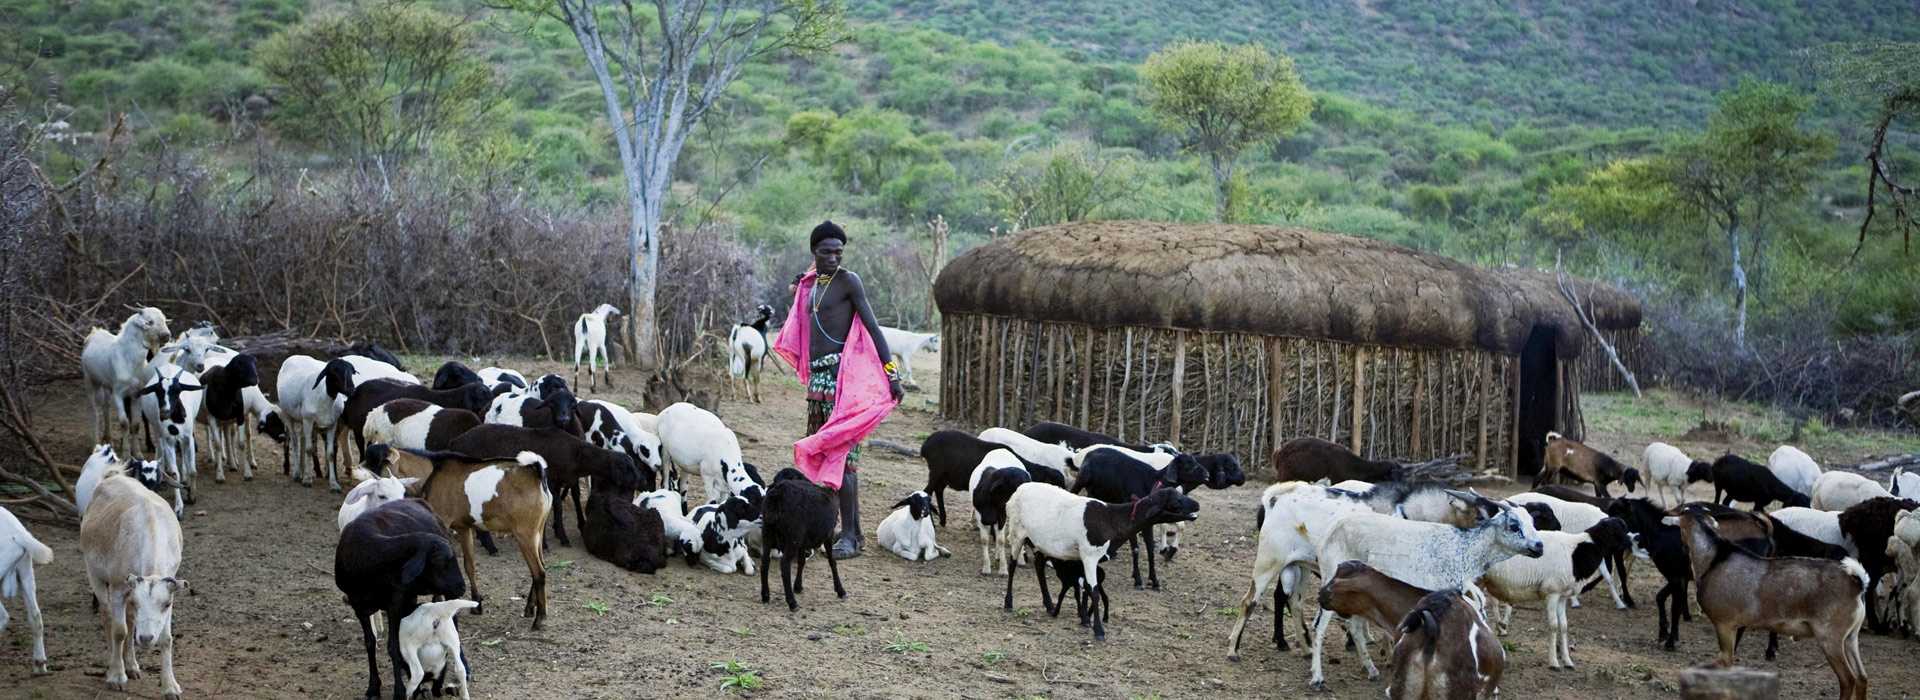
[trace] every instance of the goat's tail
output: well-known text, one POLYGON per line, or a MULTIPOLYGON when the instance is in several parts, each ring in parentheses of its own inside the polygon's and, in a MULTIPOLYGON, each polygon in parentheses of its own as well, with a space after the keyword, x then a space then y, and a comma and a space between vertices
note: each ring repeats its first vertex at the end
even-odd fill
POLYGON ((22 534, 15 540, 20 544, 36 565, 44 565, 50 563, 53 559, 53 551, 48 547, 29 535, 22 534))
POLYGON ((1841 561, 1843 568, 1850 574, 1859 581, 1862 588, 1862 595, 1867 595, 1870 578, 1863 566, 1855 558, 1849 557, 1841 561))
POLYGON ((529 450, 522 450, 516 456, 516 460, 521 466, 537 467, 539 473, 543 484, 547 483, 547 474, 548 466, 546 460, 536 453, 529 450))
POLYGON ((733 346, 734 352, 729 352, 729 372, 731 377, 747 377, 750 370, 748 360, 752 352, 749 343, 740 342, 733 346))

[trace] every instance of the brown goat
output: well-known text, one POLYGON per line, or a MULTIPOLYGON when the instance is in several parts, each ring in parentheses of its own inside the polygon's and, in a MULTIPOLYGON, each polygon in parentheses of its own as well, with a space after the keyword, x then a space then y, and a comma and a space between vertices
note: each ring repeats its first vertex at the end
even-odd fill
POLYGON ((369 446, 365 461, 384 466, 399 478, 419 478, 408 490, 424 499, 433 512, 458 540, 472 600, 482 605, 472 610, 475 616, 483 613, 484 600, 479 588, 473 549, 476 530, 512 534, 532 577, 523 616, 533 617, 532 630, 540 630, 546 616, 548 602, 541 548, 543 530, 554 499, 546 483, 546 462, 532 451, 522 451, 511 460, 475 459, 453 452, 417 452, 378 444, 369 446))
POLYGON ((1715 664, 1723 668, 1734 665, 1738 630, 1744 627, 1761 628, 1796 637, 1814 637, 1836 676, 1842 700, 1866 699, 1868 684, 1857 641, 1868 612, 1862 594, 1867 591, 1868 574, 1857 562, 1797 557, 1767 558, 1726 539, 1717 529, 1713 515, 1695 503, 1680 508, 1676 519, 1686 540, 1698 590, 1699 607, 1715 626, 1720 652, 1715 664))
MULTIPOLYGON (((1418 603, 1431 592, 1386 575, 1358 560, 1349 560, 1342 563, 1320 589, 1318 600, 1321 608, 1347 618, 1359 617, 1387 633, 1389 650, 1398 641, 1400 634, 1399 624, 1418 603)), ((1354 639, 1371 678, 1377 674, 1370 656, 1365 652, 1365 637, 1356 635, 1354 639)), ((1323 645, 1315 644, 1316 665, 1323 645)))
POLYGON ((1314 482, 1324 478, 1334 483, 1349 480, 1376 482, 1396 480, 1402 465, 1389 460, 1367 460, 1357 455, 1344 446, 1318 438, 1302 437, 1290 440, 1275 449, 1272 455, 1272 462, 1277 473, 1276 482, 1293 481, 1314 482))
POLYGON ((1423 597, 1396 627, 1399 637, 1393 648, 1393 674, 1386 695, 1395 700, 1467 699, 1493 695, 1503 675, 1505 651, 1484 618, 1457 590, 1440 590, 1423 597))
POLYGON ((1608 499, 1607 486, 1616 481, 1623 483, 1630 494, 1643 481, 1639 469, 1625 467, 1611 456, 1554 432, 1548 432, 1546 439, 1544 465, 1532 484, 1536 488, 1548 483, 1556 476, 1564 476, 1575 481, 1593 484, 1596 497, 1608 499))
POLYGON ((486 423, 467 431, 448 444, 450 451, 482 458, 511 459, 521 451, 532 451, 545 460, 549 487, 554 494, 552 522, 556 538, 562 546, 571 546, 559 507, 568 495, 572 493, 577 525, 586 521, 579 489, 579 478, 591 477, 596 487, 603 484, 623 489, 652 490, 654 479, 650 469, 638 465, 626 454, 593 446, 565 431, 553 428, 528 428, 486 423))

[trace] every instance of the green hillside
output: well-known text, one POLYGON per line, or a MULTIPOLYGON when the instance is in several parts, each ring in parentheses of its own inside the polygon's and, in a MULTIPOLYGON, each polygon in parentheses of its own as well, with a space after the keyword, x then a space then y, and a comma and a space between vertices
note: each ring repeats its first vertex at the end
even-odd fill
POLYGON ((1036 38, 1092 59, 1136 61, 1169 42, 1187 39, 1261 43, 1285 50, 1296 59, 1309 86, 1363 97, 1397 108, 1466 122, 1506 125, 1525 120, 1621 126, 1691 123, 1707 114, 1711 95, 1743 75, 1782 80, 1803 74, 1804 64, 1796 50, 1835 41, 1920 40, 1920 3, 1865 0, 1704 0, 1692 3, 1595 0, 1588 2, 1427 2, 1420 0, 1282 0, 1271 2, 1200 2, 1093 0, 863 0, 853 5, 857 16, 933 28, 971 38, 1009 43, 1036 38))

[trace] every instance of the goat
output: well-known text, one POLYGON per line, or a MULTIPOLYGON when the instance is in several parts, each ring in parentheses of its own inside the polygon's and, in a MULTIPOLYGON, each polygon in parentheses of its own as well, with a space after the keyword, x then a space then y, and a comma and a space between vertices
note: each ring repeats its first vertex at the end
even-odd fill
POLYGON ((1023 466, 1020 458, 1009 450, 1001 449, 988 453, 974 470, 969 480, 979 538, 982 549, 982 575, 994 575, 994 564, 1005 559, 999 552, 1014 546, 1005 536, 1005 504, 1018 486, 1035 481, 1023 466))
POLYGON ((1695 503, 1680 507, 1678 516, 1668 519, 1679 526, 1687 542, 1697 583, 1701 610, 1715 626, 1720 652, 1716 665, 1727 668, 1735 663, 1736 633, 1740 628, 1755 628, 1798 637, 1815 637, 1837 678, 1842 700, 1866 697, 1868 682, 1858 648, 1858 636, 1868 614, 1863 597, 1869 589, 1869 577, 1860 564, 1850 559, 1839 561, 1795 557, 1767 558, 1722 537, 1710 512, 1695 503))
POLYGON ((1814 485, 1822 474, 1821 468, 1807 453, 1790 445, 1781 445, 1767 459, 1767 467, 1784 483, 1794 490, 1810 497, 1814 496, 1814 485))
POLYGON ((355 370, 351 363, 336 360, 324 363, 312 357, 297 355, 286 358, 281 365, 276 382, 280 409, 288 425, 287 460, 297 465, 291 469, 294 478, 304 485, 311 486, 314 474, 323 468, 327 471, 330 489, 336 493, 341 490, 337 475, 335 435, 347 395, 351 392, 355 370), (314 472, 306 471, 310 456, 314 472))
POLYGON ((475 531, 512 533, 532 579, 522 616, 533 617, 532 630, 539 630, 547 616, 547 596, 541 544, 547 515, 554 510, 554 497, 548 485, 547 462, 534 451, 522 451, 510 458, 478 458, 456 452, 418 452, 373 445, 367 452, 368 470, 377 473, 384 467, 397 477, 419 479, 409 490, 424 500, 459 543, 471 599, 477 603, 473 615, 484 615, 484 597, 479 589, 473 549, 475 531))
POLYGON ((443 408, 464 410, 477 415, 487 412, 494 397, 482 384, 476 383, 458 385, 444 390, 435 390, 419 384, 411 384, 391 379, 376 379, 362 382, 355 387, 349 396, 341 414, 340 421, 352 433, 357 451, 363 451, 366 447, 365 429, 368 417, 375 409, 391 401, 403 399, 420 400, 443 408))
POLYGON ((761 403, 759 383, 764 371, 764 365, 769 343, 767 334, 768 326, 774 311, 771 306, 762 304, 758 308, 758 317, 751 321, 735 324, 730 331, 728 343, 729 367, 729 394, 737 400, 738 395, 736 381, 747 384, 750 399, 755 403, 761 403))
POLYGON ((1010 449, 1024 461, 1044 465, 1063 472, 1078 468, 1072 461, 1076 451, 1063 443, 1043 443, 1013 430, 995 427, 984 430, 977 436, 981 440, 1002 444, 1010 449))
POLYGON ((1670 507, 1686 501, 1684 493, 1687 486, 1694 482, 1711 480, 1711 463, 1692 459, 1678 448, 1663 442, 1652 442, 1644 449, 1644 459, 1650 483, 1664 504, 1670 507), (1670 502, 1667 498, 1667 489, 1672 489, 1674 496, 1670 502))
MULTIPOLYGON (((1436 589, 1468 587, 1495 564, 1518 554, 1538 559, 1545 548, 1529 517, 1513 506, 1469 529, 1444 524, 1411 521, 1370 512, 1349 514, 1334 521, 1316 558, 1321 562, 1359 560, 1412 585, 1436 589)), ((1314 647, 1320 649, 1333 614, 1323 610, 1315 620, 1314 647)), ((1360 655, 1365 656, 1365 622, 1359 619, 1349 622, 1360 655)), ((1321 690, 1325 685, 1320 665, 1315 662, 1309 686, 1321 690)))
POLYGON ((118 333, 94 327, 86 337, 80 357, 82 374, 89 394, 90 418, 90 437, 95 444, 113 442, 112 427, 119 424, 123 429, 118 444, 120 451, 133 455, 131 402, 134 396, 146 383, 150 375, 148 356, 168 342, 170 334, 166 314, 154 307, 139 308, 123 322, 118 333))
POLYGON ((536 429, 499 425, 480 425, 455 438, 448 446, 448 451, 483 459, 513 459, 523 451, 532 451, 545 461, 545 478, 551 493, 552 523, 556 538, 562 546, 572 546, 564 528, 563 503, 571 493, 577 524, 585 522, 578 482, 581 477, 591 477, 597 487, 651 490, 654 478, 624 454, 592 446, 567 433, 551 429, 536 429))
MULTIPOLYGON (((1176 490, 1160 489, 1127 505, 1111 505, 1092 498, 1080 497, 1050 484, 1030 483, 1017 488, 1007 504, 1007 538, 1013 544, 1007 558, 1008 581, 1003 606, 1006 611, 1013 610, 1013 580, 1022 548, 1031 546, 1039 557, 1080 560, 1091 600, 1103 600, 1105 582, 1097 574, 1099 561, 1110 554, 1114 542, 1132 539, 1153 525, 1194 520, 1200 511, 1199 504, 1176 490)), ((1095 640, 1105 640, 1103 617, 1095 614, 1092 620, 1095 640)), ((1041 588, 1045 588, 1044 568, 1035 566, 1041 588)))
POLYGON ((603 303, 590 312, 581 315, 573 326, 574 344, 574 358, 573 381, 577 385, 581 358, 585 356, 590 382, 589 390, 597 388, 598 378, 604 376, 610 388, 614 385, 611 380, 612 365, 606 346, 608 316, 622 313, 616 307, 603 303), (596 354, 604 365, 604 371, 596 376, 595 361, 596 354))
POLYGON ((1676 649, 1679 624, 1683 619, 1691 620, 1687 602, 1687 586, 1692 583, 1692 569, 1684 540, 1677 526, 1662 523, 1667 513, 1644 498, 1621 498, 1606 512, 1610 516, 1620 518, 1632 534, 1637 546, 1645 552, 1665 581, 1663 587, 1656 592, 1655 601, 1659 624, 1657 641, 1668 651, 1676 649), (1672 612, 1669 617, 1669 599, 1672 612))
POLYGON ((1150 452, 1162 449, 1169 449, 1171 446, 1127 443, 1110 436, 1059 423, 1043 421, 1034 424, 1022 432, 1026 436, 1042 443, 1053 444, 1064 444, 1073 449, 1078 450, 1097 445, 1108 445, 1125 448, 1137 452, 1150 452))
POLYGON ((1425 596, 1399 625, 1400 637, 1392 649, 1394 676, 1387 687, 1387 695, 1391 700, 1496 696, 1504 670, 1505 653, 1483 616, 1458 590, 1441 590, 1425 596))
POLYGON ((951 556, 951 552, 937 544, 935 532, 931 519, 932 503, 926 492, 916 491, 894 504, 893 511, 876 527, 876 535, 881 547, 909 561, 931 561, 940 557, 951 556))
POLYGON ((1579 482, 1593 484, 1596 497, 1607 498, 1607 486, 1614 481, 1622 482, 1630 495, 1642 480, 1639 469, 1625 467, 1611 456, 1554 432, 1549 432, 1546 437, 1544 465, 1532 484, 1536 488, 1550 482, 1556 476, 1564 476, 1579 482))
POLYGON ((458 597, 467 588, 447 531, 439 518, 420 499, 406 499, 376 507, 349 523, 341 533, 335 552, 334 577, 361 628, 370 678, 364 698, 380 698, 380 682, 372 617, 376 612, 385 614, 389 657, 394 670, 394 699, 402 700, 404 691, 400 679, 407 664, 400 647, 402 621, 416 608, 418 596, 458 597))
POLYGON ((440 696, 444 687, 446 673, 451 672, 462 700, 470 699, 466 665, 455 621, 458 612, 478 607, 479 602, 455 599, 446 601, 421 604, 400 623, 399 628, 401 656, 409 670, 405 691, 407 697, 412 697, 425 679, 431 677, 434 681, 434 696, 440 696))
POLYGON ((1358 456, 1344 446, 1318 438, 1302 437, 1290 440, 1275 449, 1272 455, 1272 463, 1276 471, 1276 481, 1302 481, 1311 482, 1323 479, 1338 481, 1353 479, 1377 483, 1398 480, 1403 469, 1399 463, 1388 460, 1368 460, 1358 456))
POLYGON ((186 503, 196 503, 197 447, 194 430, 204 398, 204 387, 193 373, 171 362, 154 367, 154 379, 139 392, 139 409, 153 439, 162 467, 178 478, 184 490, 186 503))
POLYGON ((1327 576, 1318 594, 1318 606, 1346 618, 1358 617, 1386 631, 1389 645, 1397 642, 1400 632, 1398 624, 1430 591, 1409 584, 1384 574, 1360 561, 1350 560, 1339 564, 1331 576, 1327 576))
POLYGON ((368 444, 384 443, 397 447, 419 450, 444 450, 453 439, 482 424, 481 417, 470 411, 454 408, 446 408, 417 399, 396 399, 380 405, 367 415, 362 435, 368 444))
POLYGON ((1278 580, 1278 586, 1274 588, 1274 642, 1279 650, 1289 650, 1282 620, 1289 609, 1303 623, 1302 638, 1310 640, 1311 634, 1304 626, 1305 620, 1297 606, 1296 594, 1301 579, 1309 568, 1318 569, 1318 552, 1334 522, 1347 514, 1373 512, 1367 502, 1351 494, 1344 494, 1322 486, 1297 481, 1272 484, 1262 493, 1258 513, 1259 537, 1251 582, 1240 602, 1240 612, 1229 636, 1228 659, 1237 662, 1243 632, 1257 600, 1278 580))
MULTIPOLYGON (((1561 530, 1568 532, 1584 532, 1594 527, 1607 517, 1615 499, 1596 499, 1575 491, 1571 495, 1592 500, 1605 501, 1604 506, 1562 499, 1546 493, 1537 492, 1516 494, 1507 499, 1508 503, 1522 506, 1540 504, 1552 509, 1561 530)), ((1609 550, 1609 556, 1600 571, 1618 610, 1636 607, 1630 588, 1630 561, 1624 551, 1609 550)), ((1573 596, 1571 606, 1579 607, 1578 593, 1588 589, 1584 588, 1573 596)), ((1543 489, 1554 490, 1554 485, 1543 489)))
POLYGON ((1820 475, 1814 484, 1810 504, 1814 509, 1830 511, 1844 511, 1857 504, 1877 498, 1891 497, 1891 493, 1880 484, 1858 474, 1840 471, 1829 471, 1820 475))
POLYGON ((1630 535, 1624 522, 1615 518, 1607 518, 1584 531, 1539 533, 1545 550, 1538 559, 1511 558, 1493 565, 1480 579, 1480 584, 1486 592, 1507 606, 1500 618, 1500 633, 1506 633, 1515 602, 1544 602, 1550 636, 1548 646, 1550 668, 1572 668, 1568 614, 1570 598, 1585 584, 1598 578, 1606 561, 1631 549, 1630 535))
MULTIPOLYGON (((922 490, 935 498, 942 528, 947 525, 947 509, 944 499, 945 489, 970 490, 973 472, 987 455, 996 450, 1010 450, 1009 446, 980 439, 961 431, 941 429, 924 440, 920 448, 920 455, 928 464, 928 483, 922 490)), ((1034 468, 1041 466, 1023 462, 1022 466, 1039 480, 1034 468)), ((1064 487, 1064 474, 1058 485, 1064 487)))
POLYGON ((662 452, 665 456, 663 469, 670 474, 670 483, 677 487, 685 477, 680 470, 696 470, 702 480, 708 502, 717 502, 732 494, 729 476, 737 470, 743 462, 737 436, 713 413, 692 404, 683 402, 674 404, 661 411, 657 423, 662 452))
POLYGON ((125 691, 129 677, 140 676, 137 650, 159 646, 162 692, 169 698, 180 698, 181 688, 175 677, 173 665, 172 605, 174 597, 187 589, 187 581, 175 577, 181 562, 182 540, 180 524, 165 501, 137 481, 122 474, 109 474, 99 482, 81 521, 80 540, 88 581, 101 615, 108 650, 106 681, 109 690, 125 691))
MULTIPOLYGON (((53 559, 53 551, 37 540, 11 512, 0 507, 0 597, 11 598, 18 596, 23 600, 25 614, 32 638, 30 658, 30 672, 36 676, 49 672, 44 633, 44 624, 37 596, 36 566, 50 564, 53 559)), ((0 631, 4 631, 9 617, 4 607, 0 607, 0 631)))
POLYGON ((581 526, 582 540, 588 552, 601 559, 621 568, 650 575, 664 566, 663 555, 666 547, 664 525, 661 515, 653 510, 634 505, 634 490, 600 487, 593 490, 587 501, 586 510, 589 517, 581 526))
POLYGON ((831 492, 809 481, 798 469, 784 468, 767 488, 760 567, 762 604, 770 603, 769 572, 771 551, 776 549, 783 553, 780 564, 785 596, 790 612, 797 610, 796 593, 803 592, 804 562, 816 548, 823 552, 829 566, 836 596, 847 597, 831 550, 838 516, 831 492))
POLYGON ((880 331, 890 355, 889 360, 898 362, 901 375, 904 381, 911 385, 918 386, 913 377, 911 362, 913 356, 923 347, 931 352, 939 352, 939 335, 935 333, 919 333, 880 325, 880 331))
POLYGON ((163 488, 173 487, 175 493, 175 512, 178 517, 184 511, 178 493, 180 486, 177 481, 164 471, 157 460, 123 462, 108 444, 101 444, 91 453, 75 483, 74 501, 79 512, 84 514, 99 483, 109 475, 122 474, 133 478, 158 495, 163 488))
POLYGON ((640 426, 634 415, 621 406, 602 400, 589 400, 575 404, 576 422, 589 443, 602 448, 618 450, 625 453, 638 464, 643 464, 657 474, 663 467, 661 440, 656 434, 640 426))
POLYGON ((484 412, 483 423, 532 428, 549 428, 562 431, 584 440, 584 431, 578 420, 579 416, 578 401, 570 391, 563 389, 555 389, 548 392, 545 399, 535 395, 510 393, 496 396, 484 412))
MULTIPOLYGON (((1858 562, 1870 577, 1868 590, 1873 590, 1892 563, 1885 553, 1886 543, 1893 535, 1897 521, 1902 512, 1920 508, 1920 502, 1889 497, 1877 497, 1854 504, 1839 514, 1837 519, 1842 533, 1858 554, 1858 562)), ((1877 633, 1885 634, 1885 624, 1879 617, 1877 605, 1869 597, 1868 608, 1868 625, 1877 633)))
POLYGON ((1778 501, 1786 506, 1811 506, 1811 501, 1808 496, 1792 489, 1767 468, 1733 454, 1729 453, 1717 459, 1711 469, 1715 491, 1713 503, 1728 505, 1736 501, 1751 502, 1755 511, 1763 510, 1769 503, 1778 501))
POLYGON ((382 477, 361 467, 356 467, 351 475, 360 482, 346 493, 335 521, 339 530, 344 530, 348 524, 367 511, 389 502, 403 500, 407 497, 409 487, 418 482, 418 478, 382 477))
MULTIPOLYGON (((1164 468, 1157 469, 1116 449, 1092 448, 1090 453, 1079 458, 1080 470, 1068 491, 1077 494, 1083 492, 1108 503, 1123 503, 1140 500, 1161 487, 1196 487, 1207 482, 1210 475, 1189 455, 1175 455, 1164 468)), ((1153 542, 1150 529, 1141 536, 1149 548, 1147 584, 1156 590, 1160 588, 1153 551, 1153 542)), ((1139 540, 1128 541, 1132 553, 1134 587, 1139 590, 1142 584, 1138 566, 1139 540)))

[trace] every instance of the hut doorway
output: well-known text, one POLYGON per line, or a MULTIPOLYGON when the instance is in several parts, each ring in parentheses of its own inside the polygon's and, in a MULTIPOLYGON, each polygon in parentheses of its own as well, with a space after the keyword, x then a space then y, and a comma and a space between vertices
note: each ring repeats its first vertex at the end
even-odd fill
POLYGON ((1546 433, 1554 429, 1559 403, 1559 388, 1556 380, 1557 360, 1553 328, 1537 323, 1532 329, 1521 354, 1520 362, 1518 420, 1517 473, 1521 475, 1536 475, 1542 466, 1546 433))

